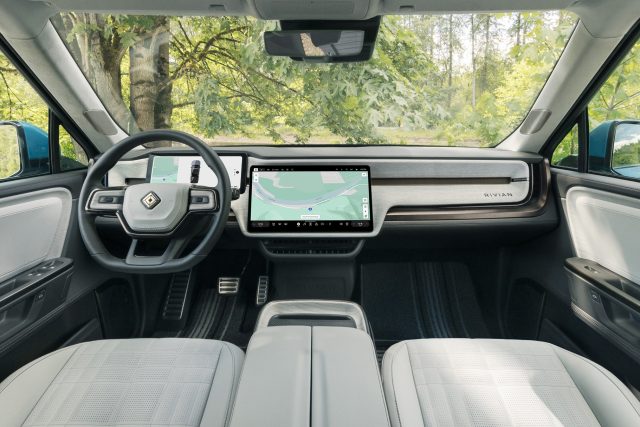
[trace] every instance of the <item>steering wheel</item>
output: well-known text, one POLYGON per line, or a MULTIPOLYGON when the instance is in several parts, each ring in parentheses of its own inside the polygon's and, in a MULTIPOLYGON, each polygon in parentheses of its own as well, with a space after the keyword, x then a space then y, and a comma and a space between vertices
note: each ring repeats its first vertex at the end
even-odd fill
POLYGON ((81 191, 78 206, 79 229, 88 251, 99 264, 110 270, 132 273, 168 273, 186 270, 194 266, 205 258, 215 245, 224 229, 230 211, 231 193, 229 177, 225 167, 218 155, 200 139, 182 132, 166 130, 155 130, 136 134, 123 140, 105 152, 89 169, 81 191), (183 143, 196 151, 218 178, 216 187, 204 187, 191 184, 173 183, 147 183, 118 187, 104 187, 101 182, 103 178, 125 153, 142 144, 168 140, 183 143), (95 218, 102 215, 115 215, 126 233, 132 238, 126 257, 119 258, 111 254, 105 247, 96 230, 95 218), (203 230, 207 230, 202 239, 190 252, 183 254, 189 243, 203 230))

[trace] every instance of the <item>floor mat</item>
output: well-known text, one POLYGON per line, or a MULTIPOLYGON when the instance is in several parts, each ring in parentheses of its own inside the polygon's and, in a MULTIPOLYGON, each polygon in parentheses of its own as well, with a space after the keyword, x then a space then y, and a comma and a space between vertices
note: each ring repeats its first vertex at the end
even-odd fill
POLYGON ((363 264, 361 272, 360 301, 372 327, 379 356, 391 345, 402 340, 422 338, 480 337, 489 337, 477 300, 469 272, 465 264, 454 262, 421 262, 411 263, 396 262, 363 264))
POLYGON ((228 250, 224 256, 214 257, 215 263, 202 263, 197 269, 195 294, 190 307, 188 319, 185 326, 181 331, 172 334, 160 332, 154 336, 178 336, 182 337, 223 340, 234 344, 245 349, 251 336, 260 308, 255 305, 255 298, 258 276, 264 273, 266 267, 261 257, 254 257, 252 253, 244 252, 234 253, 228 250), (234 295, 219 295, 217 285, 218 277, 240 277, 239 292, 234 295))

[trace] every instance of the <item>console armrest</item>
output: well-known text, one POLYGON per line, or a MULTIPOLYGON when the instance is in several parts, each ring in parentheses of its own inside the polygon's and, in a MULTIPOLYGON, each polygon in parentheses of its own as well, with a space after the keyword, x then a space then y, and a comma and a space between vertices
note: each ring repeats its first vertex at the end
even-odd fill
POLYGON ((374 346, 369 335, 357 329, 336 327, 312 327, 312 403, 311 426, 316 427, 389 427, 389 421, 374 346))
POLYGON ((252 427, 258 425, 285 427, 389 427, 389 421, 373 344, 368 334, 356 328, 295 326, 275 326, 258 330, 253 336, 248 347, 230 425, 234 427, 252 427))
POLYGON ((236 397, 230 426, 235 427, 273 426, 286 427, 300 427, 309 426, 311 398, 311 375, 311 328, 302 326, 266 328, 254 334, 248 346, 236 397))

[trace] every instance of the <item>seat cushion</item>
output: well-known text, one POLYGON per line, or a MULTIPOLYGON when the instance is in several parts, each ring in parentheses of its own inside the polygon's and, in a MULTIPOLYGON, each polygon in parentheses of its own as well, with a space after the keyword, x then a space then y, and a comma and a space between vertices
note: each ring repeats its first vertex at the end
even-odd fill
POLYGON ((611 373, 587 359, 547 343, 531 341, 477 339, 425 339, 398 343, 387 351, 383 360, 383 381, 390 417, 394 427, 435 426, 618 426, 640 426, 640 404, 628 389, 611 373))
POLYGON ((228 343, 210 340, 162 338, 94 341, 68 347, 45 356, 20 369, 0 384, 0 410, 2 427, 19 426, 63 426, 71 425, 94 426, 199 426, 223 426, 227 423, 244 356, 240 349, 228 343))

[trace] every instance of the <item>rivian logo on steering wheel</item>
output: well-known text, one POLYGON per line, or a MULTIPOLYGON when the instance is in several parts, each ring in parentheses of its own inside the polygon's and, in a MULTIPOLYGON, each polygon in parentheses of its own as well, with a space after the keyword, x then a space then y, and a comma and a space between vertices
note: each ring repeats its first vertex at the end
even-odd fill
POLYGON ((153 192, 148 192, 141 200, 142 204, 148 209, 152 209, 159 204, 161 200, 158 195, 153 192))

